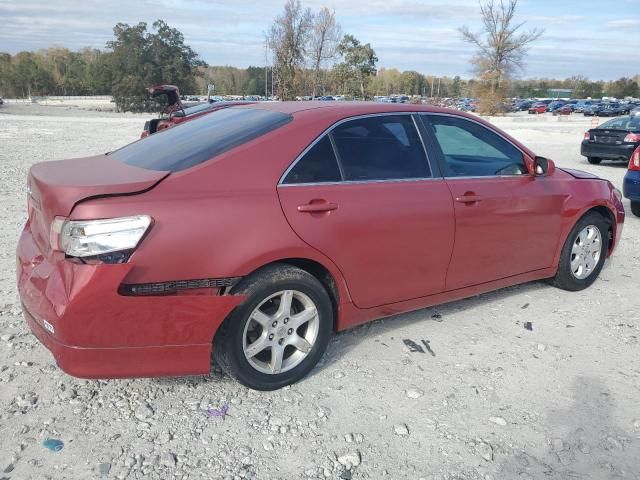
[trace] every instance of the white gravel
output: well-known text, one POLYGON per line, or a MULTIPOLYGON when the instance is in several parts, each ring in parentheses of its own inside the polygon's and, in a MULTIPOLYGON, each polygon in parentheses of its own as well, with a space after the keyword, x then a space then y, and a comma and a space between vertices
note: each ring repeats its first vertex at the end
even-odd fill
MULTIPOLYGON (((0 479, 174 478, 251 479, 437 479, 441 480, 540 479, 640 479, 640 367, 638 362, 640 326, 640 252, 637 248, 640 220, 628 215, 621 245, 592 288, 578 293, 563 292, 540 282, 504 289, 493 293, 364 325, 334 338, 322 363, 301 383, 269 394, 245 389, 216 371, 209 377, 99 381, 80 381, 58 371, 49 353, 32 337, 21 316, 15 284, 15 244, 25 218, 25 178, 28 167, 35 162, 87 155, 109 150, 137 139, 146 116, 109 114, 66 109, 9 105, 0 109, 1 234, 0 239, 0 406, 0 479), (428 340, 435 355, 410 352, 402 340, 428 340), (42 447, 45 439, 63 440, 64 448, 57 453, 42 447), (208 417, 206 409, 229 405, 227 417, 208 417), (532 321, 532 332, 522 326, 532 321)), ((591 120, 579 116, 568 120, 522 115, 494 120, 501 127, 559 165, 584 169, 604 176, 620 186, 625 170, 621 165, 590 166, 579 154, 579 143, 591 120)))

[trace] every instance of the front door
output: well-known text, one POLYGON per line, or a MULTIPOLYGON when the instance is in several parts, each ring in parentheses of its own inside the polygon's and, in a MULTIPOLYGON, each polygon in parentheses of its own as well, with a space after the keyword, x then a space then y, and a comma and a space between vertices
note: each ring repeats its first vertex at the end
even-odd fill
POLYGON ((442 178, 433 176, 412 115, 380 115, 353 119, 338 125, 314 144, 288 172, 278 189, 283 210, 290 224, 301 239, 327 256, 338 266, 345 278, 354 303, 358 308, 367 308, 442 292, 454 238, 453 206, 448 187, 442 178))
POLYGON ((480 124, 457 116, 441 115, 427 115, 422 117, 441 162, 441 167, 454 201, 456 221, 455 244, 446 280, 446 291, 504 278, 552 266, 560 234, 562 206, 566 197, 552 177, 537 177, 529 174, 521 151, 501 136, 480 124))

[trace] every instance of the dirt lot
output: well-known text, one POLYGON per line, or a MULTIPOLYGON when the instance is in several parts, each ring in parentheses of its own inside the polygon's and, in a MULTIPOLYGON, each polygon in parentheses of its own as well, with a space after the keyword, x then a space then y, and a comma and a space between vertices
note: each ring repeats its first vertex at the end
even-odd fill
MULTIPOLYGON (((83 382, 59 372, 49 354, 32 336, 21 317, 14 279, 14 248, 25 217, 25 180, 28 167, 35 162, 87 155, 109 150, 138 138, 145 116, 108 114, 53 107, 7 105, 0 110, 0 171, 1 175, 0 294, 0 479, 112 478, 335 479, 640 479, 640 366, 638 362, 640 326, 640 253, 636 247, 640 232, 640 219, 628 216, 621 245, 592 288, 579 293, 563 292, 540 281, 376 322, 335 336, 321 365, 304 382, 268 394, 245 389, 217 372, 208 377, 83 382), (411 353, 402 340, 428 341, 433 353, 411 353), (208 417, 206 409, 229 405, 227 417, 208 417), (41 445, 47 439, 60 439, 65 447, 57 453, 41 445), (525 322, 532 322, 532 332, 524 328, 525 322)), ((559 165, 592 171, 620 186, 625 168, 609 164, 590 166, 579 154, 579 143, 591 120, 580 116, 561 121, 551 117, 531 117, 524 115, 494 120, 501 127, 559 165)))

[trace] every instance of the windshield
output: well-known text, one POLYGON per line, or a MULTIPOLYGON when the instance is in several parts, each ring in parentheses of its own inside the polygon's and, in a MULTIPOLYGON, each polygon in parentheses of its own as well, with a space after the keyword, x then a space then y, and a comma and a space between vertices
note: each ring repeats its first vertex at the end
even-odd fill
POLYGON ((284 113, 252 108, 236 108, 222 109, 157 133, 123 147, 109 154, 126 164, 152 170, 177 172, 195 166, 240 145, 248 142, 292 121, 292 116, 284 113))

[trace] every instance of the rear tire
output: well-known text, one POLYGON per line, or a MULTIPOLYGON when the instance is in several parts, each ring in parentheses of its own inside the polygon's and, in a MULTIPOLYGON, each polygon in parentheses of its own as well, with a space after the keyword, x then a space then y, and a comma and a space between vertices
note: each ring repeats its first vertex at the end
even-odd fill
POLYGON ((598 276, 603 266, 609 246, 609 221, 600 214, 595 212, 590 212, 585 215, 576 223, 566 240, 562 250, 556 275, 551 280, 551 284, 559 288, 570 291, 577 291, 582 290, 590 286, 598 276))
POLYGON ((601 163, 602 159, 597 157, 587 157, 588 162, 591 164, 592 164, 596 165, 601 163))
POLYGON ((319 280, 304 270, 285 264, 273 264, 258 271, 241 281, 232 293, 238 295, 245 295, 246 299, 225 320, 216 334, 213 343, 213 358, 227 374, 249 388, 260 390, 275 390, 296 382, 308 374, 322 357, 330 339, 333 323, 333 308, 329 295, 319 280))
POLYGON ((630 202, 631 208, 631 210, 634 215, 640 217, 640 201, 632 201, 630 202))

